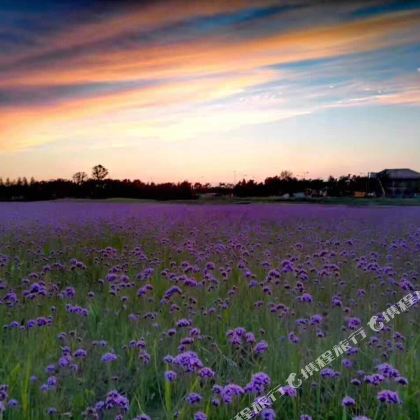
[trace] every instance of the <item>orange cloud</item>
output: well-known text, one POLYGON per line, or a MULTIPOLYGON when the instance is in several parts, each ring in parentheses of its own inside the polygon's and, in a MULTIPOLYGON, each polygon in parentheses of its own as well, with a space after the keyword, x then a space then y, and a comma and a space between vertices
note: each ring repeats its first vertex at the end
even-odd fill
MULTIPOLYGON (((0 123, 0 147, 4 150, 24 148, 52 141, 59 133, 60 127, 67 122, 80 121, 112 113, 112 118, 115 118, 116 113, 131 110, 149 112, 147 119, 151 118, 150 112, 154 110, 160 110, 181 104, 190 104, 215 100, 239 93, 247 88, 273 79, 278 75, 274 71, 267 70, 244 74, 226 75, 222 80, 218 78, 208 78, 204 80, 169 82, 156 86, 127 91, 122 93, 105 94, 98 97, 83 98, 71 101, 63 101, 62 103, 37 107, 19 107, 7 109, 2 113, 2 119, 0 123)), ((139 135, 145 134, 139 129, 139 135)))
POLYGON ((405 90, 391 94, 386 95, 382 95, 377 98, 377 103, 385 105, 420 105, 420 89, 418 88, 411 89, 405 90))
POLYGON ((52 66, 48 69, 13 71, 0 77, 0 86, 21 85, 41 85, 70 84, 96 82, 110 82, 145 79, 149 80, 154 79, 182 77, 190 77, 234 71, 248 71, 259 67, 363 52, 410 43, 420 42, 420 32, 416 29, 420 24, 420 13, 400 13, 349 23, 249 39, 231 39, 223 35, 178 44, 141 47, 133 50, 104 51, 93 56, 84 56, 65 60, 61 63, 52 66))
MULTIPOLYGON (((360 21, 272 35, 259 35, 255 37, 232 37, 221 35, 173 45, 153 45, 132 50, 103 51, 94 56, 83 55, 77 58, 70 58, 47 69, 17 70, 12 73, 0 75, 0 86, 11 88, 15 86, 29 86, 46 87, 54 85, 135 80, 164 80, 157 85, 76 99, 63 99, 52 105, 12 106, 3 110, 0 125, 0 148, 4 150, 17 149, 50 142, 61 136, 68 123, 84 123, 88 119, 100 121, 99 117, 114 119, 118 113, 129 110, 142 112, 143 118, 138 122, 129 122, 138 136, 151 134, 155 135, 157 131, 147 119, 145 114, 159 125, 159 112, 170 111, 177 106, 192 106, 207 101, 225 98, 261 84, 281 78, 281 72, 267 69, 270 65, 339 56, 420 41, 420 33, 416 29, 420 23, 420 13, 402 12, 360 21)), ((162 12, 168 8, 156 7, 148 24, 143 16, 125 16, 120 18, 134 21, 120 21, 108 29, 103 27, 103 34, 95 25, 70 35, 67 40, 56 40, 51 46, 56 47, 59 42, 67 42, 66 46, 78 46, 90 33, 94 39, 112 37, 127 26, 138 24, 144 18, 145 25, 157 25, 168 21, 162 12)), ((198 130, 210 130, 215 123, 222 122, 226 127, 233 128, 247 122, 244 117, 256 123, 280 118, 281 114, 274 112, 265 117, 261 114, 253 119, 251 114, 231 112, 229 121, 225 118, 196 118, 198 130)), ((204 9, 192 6, 187 15, 212 14, 244 6, 244 2, 230 2, 223 6, 210 3, 204 9)), ((188 128, 183 121, 176 126, 177 133, 173 132, 174 137, 186 135, 188 128)), ((175 21, 186 15, 175 10, 173 16, 167 19, 175 21)), ((162 133, 170 135, 166 127, 160 127, 162 133)), ((388 101, 395 100, 388 96, 388 101)))

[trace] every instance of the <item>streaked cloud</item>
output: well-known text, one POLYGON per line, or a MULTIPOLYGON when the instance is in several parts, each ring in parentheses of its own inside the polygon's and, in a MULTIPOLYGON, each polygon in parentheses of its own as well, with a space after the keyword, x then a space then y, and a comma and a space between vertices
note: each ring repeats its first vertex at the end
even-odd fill
POLYGON ((135 139, 169 143, 204 138, 213 134, 223 137, 250 126, 258 126, 327 110, 372 106, 419 106, 420 10, 414 2, 376 1, 329 2, 264 0, 258 3, 236 0, 221 2, 192 2, 179 0, 171 2, 147 2, 142 5, 132 2, 104 7, 97 2, 60 9, 53 1, 42 10, 30 7, 9 6, 0 11, 0 46, 8 53, 0 57, 0 150, 8 153, 62 141, 68 133, 87 142, 99 139, 110 148, 116 145, 132 144, 135 139))

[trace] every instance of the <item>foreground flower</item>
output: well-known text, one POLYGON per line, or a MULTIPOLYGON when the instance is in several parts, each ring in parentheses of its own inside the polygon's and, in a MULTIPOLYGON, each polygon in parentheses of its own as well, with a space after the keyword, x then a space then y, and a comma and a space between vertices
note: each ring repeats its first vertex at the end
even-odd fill
POLYGON ((300 340, 298 336, 293 332, 290 332, 288 335, 288 340, 293 344, 298 344, 300 340))
POLYGON ((387 363, 383 363, 377 366, 377 368, 378 372, 386 378, 395 378, 400 376, 400 374, 398 370, 393 367, 393 366, 387 363))
POLYGON ((201 378, 205 378, 209 379, 214 377, 215 376, 215 372, 210 368, 209 367, 205 367, 201 369, 200 368, 199 375, 201 378))
POLYGON ((297 392, 296 388, 289 386, 284 386, 279 389, 283 396, 284 395, 293 398, 297 397, 297 392))
POLYGON ((191 393, 187 395, 186 400, 188 404, 192 406, 195 405, 199 404, 202 400, 203 399, 201 395, 197 393, 191 393))
POLYGON ((361 320, 358 318, 354 317, 347 319, 347 327, 352 330, 355 330, 361 326, 361 320))
POLYGON ((58 412, 56 408, 52 407, 50 407, 49 409, 48 407, 47 414, 50 416, 55 416, 58 412))
POLYGON ((20 407, 19 406, 19 402, 15 399, 10 399, 7 404, 8 408, 12 408, 12 409, 20 407))
POLYGON ((347 396, 343 398, 342 402, 342 406, 345 407, 350 407, 355 406, 356 402, 355 401, 352 397, 347 396))
POLYGON ((221 395, 222 399, 225 404, 230 404, 232 403, 234 398, 242 396, 245 392, 243 388, 238 385, 234 384, 227 384, 221 391, 221 395))
POLYGON ((276 418, 276 414, 274 410, 270 408, 265 408, 261 413, 261 415, 260 416, 262 420, 275 420, 276 418))
POLYGON ((395 382, 396 382, 401 385, 408 385, 408 383, 409 383, 407 378, 400 376, 394 378, 395 382))
POLYGON ((301 302, 308 303, 312 303, 313 299, 312 295, 311 295, 308 293, 304 293, 299 297, 299 301, 301 302))
POLYGON ((79 359, 83 359, 87 357, 87 351, 81 348, 78 348, 74 353, 74 357, 79 359))
POLYGON ((333 370, 335 369, 329 368, 325 368, 320 371, 320 375, 324 378, 335 378, 340 376, 340 372, 336 371, 333 370))
POLYGON ((204 367, 202 362, 196 353, 191 351, 187 351, 179 354, 173 359, 172 363, 180 368, 185 372, 193 372, 199 370, 204 367))
POLYGON ((271 383, 271 379, 267 374, 263 372, 260 372, 253 375, 249 384, 246 385, 245 390, 246 392, 250 393, 254 393, 258 395, 260 395, 265 391, 266 391, 268 387, 271 383))
POLYGON ((377 398, 378 400, 383 403, 388 404, 401 404, 402 402, 397 392, 396 392, 389 390, 384 390, 379 392, 378 391, 377 398))
POLYGON ((101 361, 104 363, 111 363, 117 360, 118 358, 118 356, 116 354, 112 353, 107 353, 102 356, 101 361))
POLYGON ((371 385, 376 386, 383 382, 385 379, 385 377, 383 375, 379 374, 374 374, 372 375, 365 375, 364 378, 364 382, 371 385))
POLYGON ((258 342, 255 347, 254 350, 255 354, 259 355, 265 353, 268 349, 268 344, 265 340, 261 340, 263 341, 258 342))
POLYGON ((176 372, 172 371, 166 371, 164 375, 166 381, 170 382, 171 383, 175 381, 177 377, 177 376, 176 372))
POLYGON ((108 410, 115 408, 119 408, 124 413, 128 412, 129 408, 129 400, 125 396, 121 395, 118 391, 114 390, 108 393, 106 397, 105 404, 105 408, 108 410))

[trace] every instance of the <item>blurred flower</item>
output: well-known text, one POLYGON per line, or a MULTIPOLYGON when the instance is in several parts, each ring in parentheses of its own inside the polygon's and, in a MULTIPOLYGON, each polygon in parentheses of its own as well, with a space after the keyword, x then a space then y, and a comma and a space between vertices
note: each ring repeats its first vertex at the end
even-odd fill
POLYGON ((112 353, 106 353, 101 357, 101 361, 104 363, 111 363, 117 360, 118 358, 118 356, 116 354, 112 353))
POLYGON ((172 371, 165 371, 164 375, 165 379, 166 380, 171 383, 175 381, 177 377, 177 376, 176 372, 172 371))
POLYGON ((268 343, 264 340, 262 340, 255 345, 254 350, 255 354, 260 355, 265 353, 268 349, 268 343))
POLYGON ((297 392, 296 388, 295 388, 291 386, 283 386, 285 387, 281 387, 280 389, 283 395, 293 398, 297 397, 297 392))
POLYGON ((187 395, 186 400, 189 405, 191 405, 191 406, 200 404, 203 399, 201 395, 197 393, 191 393, 187 395))
POLYGON ((288 335, 288 340, 293 344, 298 344, 300 340, 298 336, 293 332, 290 332, 288 335))
POLYGON ((398 393, 390 390, 383 390, 379 392, 378 391, 377 398, 378 400, 383 403, 388 404, 401 404, 402 402, 399 397, 398 393))
POLYGON ((225 404, 232 404, 234 398, 242 396, 245 392, 243 388, 238 385, 234 384, 228 384, 222 389, 221 394, 222 399, 225 404))
POLYGON ((342 399, 342 405, 345 407, 353 407, 351 406, 357 405, 356 404, 355 400, 352 397, 346 396, 342 399))
POLYGON ((267 408, 263 409, 260 415, 260 418, 264 420, 275 420, 276 418, 276 414, 274 410, 270 408, 267 408))

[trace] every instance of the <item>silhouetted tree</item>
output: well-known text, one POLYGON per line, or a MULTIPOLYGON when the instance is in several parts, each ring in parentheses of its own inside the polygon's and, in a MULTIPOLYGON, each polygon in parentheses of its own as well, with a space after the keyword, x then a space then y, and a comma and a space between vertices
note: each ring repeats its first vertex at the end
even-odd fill
POLYGON ((76 172, 73 176, 72 178, 75 184, 80 185, 87 180, 88 176, 86 173, 87 172, 80 171, 82 172, 76 172))
POLYGON ((281 180, 285 180, 292 179, 293 177, 293 173, 290 171, 286 170, 282 170, 280 174, 280 178, 281 180))
POLYGON ((138 179, 132 180, 126 179, 122 180, 106 179, 109 171, 101 165, 96 165, 92 170, 92 178, 88 180, 85 172, 74 173, 73 180, 59 179, 44 181, 37 181, 31 177, 29 184, 26 178, 19 178, 15 180, 5 179, 3 183, 0 177, 0 200, 10 201, 17 200, 45 200, 70 197, 101 198, 121 197, 163 200, 190 199, 198 198, 198 194, 213 193, 219 196, 255 197, 279 196, 285 194, 293 195, 298 192, 305 192, 308 196, 315 197, 323 196, 325 192, 334 197, 353 196, 356 191, 374 192, 378 193, 378 183, 365 177, 352 175, 342 176, 338 178, 330 177, 327 181, 320 179, 299 179, 293 176, 291 172, 283 171, 278 175, 266 178, 263 182, 258 182, 252 179, 239 181, 236 185, 221 183, 216 186, 198 183, 192 184, 186 181, 179 183, 168 182, 159 184, 153 183, 145 183, 138 179))
POLYGON ((105 179, 108 175, 109 173, 107 169, 103 166, 100 163, 92 168, 92 178, 97 181, 101 181, 105 179))

